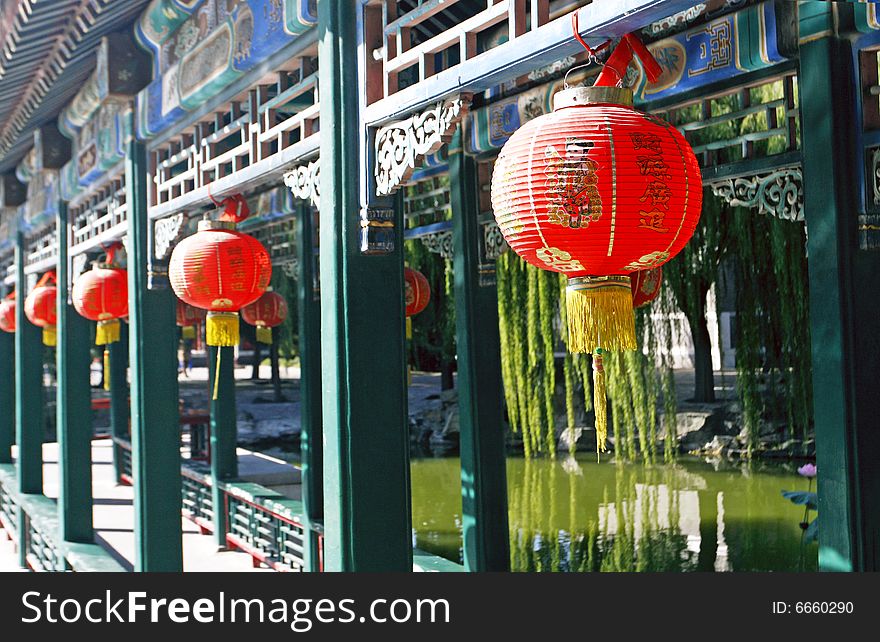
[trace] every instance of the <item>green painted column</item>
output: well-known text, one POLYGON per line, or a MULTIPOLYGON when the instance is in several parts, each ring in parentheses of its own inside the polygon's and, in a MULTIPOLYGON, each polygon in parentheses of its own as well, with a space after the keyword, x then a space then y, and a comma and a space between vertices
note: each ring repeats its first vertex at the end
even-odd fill
POLYGON ((450 195, 453 222, 454 276, 454 292, 456 319, 456 346, 458 370, 457 387, 459 405, 464 565, 468 571, 507 571, 510 567, 505 446, 505 431, 502 406, 502 390, 497 290, 492 273, 483 275, 485 282, 481 284, 481 270, 494 269, 481 260, 483 226, 479 220, 477 167, 473 159, 463 152, 460 129, 450 143, 449 158, 450 195))
POLYGON ((68 284, 68 212, 66 203, 62 202, 58 205, 57 228, 58 255, 57 274, 57 420, 59 483, 58 507, 61 540, 88 543, 93 541, 93 516, 91 443, 93 435, 90 378, 90 322, 77 313, 69 299, 68 284))
MULTIPOLYGON (((808 236, 814 418, 816 438, 820 524, 820 569, 870 571, 880 569, 880 469, 877 464, 880 441, 877 419, 880 414, 880 397, 876 389, 877 365, 880 361, 880 343, 876 330, 880 312, 876 283, 880 268, 880 252, 858 249, 859 174, 866 170, 858 163, 855 104, 861 97, 857 91, 849 40, 827 36, 800 45, 799 92, 802 120, 804 207, 808 236)), ((826 7, 829 22, 834 7, 826 7)))
POLYGON ((17 474, 20 492, 38 494, 43 493, 42 445, 44 433, 44 412, 43 363, 44 349, 41 329, 30 323, 24 313, 24 302, 27 292, 27 279, 24 269, 26 246, 23 234, 18 231, 15 251, 16 293, 15 398, 16 441, 18 445, 17 474))
MULTIPOLYGON (((403 263, 401 234, 392 231, 395 249, 376 254, 361 254, 361 204, 359 186, 370 175, 361 158, 362 134, 358 106, 365 91, 358 80, 358 12, 364 9, 359 2, 318 1, 321 115, 320 257, 324 459, 325 569, 332 571, 412 571, 411 511, 409 487, 409 433, 406 406, 406 383, 404 353, 403 263)), ((401 230, 402 218, 399 208, 389 222, 401 230)), ((388 232, 389 227, 375 229, 388 232)))
POLYGON ((0 331, 0 463, 8 464, 13 462, 11 449, 15 442, 15 388, 14 384, 15 356, 15 334, 0 331))
POLYGON ((210 436, 212 491, 212 499, 214 510, 214 537, 218 548, 225 548, 227 527, 224 495, 220 482, 236 478, 238 473, 236 448, 237 442, 237 418, 235 392, 234 365, 234 347, 208 347, 209 379, 212 389, 217 375, 217 355, 220 350, 219 381, 217 387, 217 398, 210 401, 210 436))
MULTIPOLYGON (((129 393, 127 376, 129 343, 128 323, 121 323, 120 342, 112 343, 109 347, 110 379, 110 411, 111 431, 112 437, 130 440, 129 427, 129 393)), ((121 449, 118 445, 113 447, 115 477, 118 481, 123 471, 121 449)))
POLYGON ((147 203, 148 180, 145 147, 139 141, 129 143, 125 164, 129 230, 127 243, 129 287, 129 346, 131 378, 132 464, 135 495, 135 571, 182 571, 181 475, 175 299, 170 288, 149 290, 149 225, 147 203))
MULTIPOLYGON (((313 218, 314 214, 311 206, 303 204, 298 207, 296 237, 299 259, 299 275, 297 286, 298 317, 299 321, 300 389, 302 498, 306 518, 310 524, 323 519, 323 454, 322 433, 320 296, 316 286, 313 218)), ((310 530, 306 541, 305 558, 305 569, 314 572, 320 570, 320 553, 318 533, 310 530)))

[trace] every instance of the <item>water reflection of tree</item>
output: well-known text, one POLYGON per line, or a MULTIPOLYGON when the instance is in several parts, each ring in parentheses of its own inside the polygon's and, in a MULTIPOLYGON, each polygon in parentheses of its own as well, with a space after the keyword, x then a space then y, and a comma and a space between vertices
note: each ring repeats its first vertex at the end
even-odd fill
MULTIPOLYGON (((588 572, 641 571, 680 571, 697 570, 698 553, 688 549, 688 536, 681 531, 681 476, 676 468, 657 468, 629 465, 615 465, 612 487, 607 481, 601 488, 602 495, 597 514, 584 519, 578 519, 578 508, 584 504, 578 500, 578 475, 568 472, 568 498, 563 497, 565 485, 557 485, 557 476, 564 473, 559 464, 528 460, 524 462, 522 484, 511 491, 511 514, 519 517, 518 523, 512 523, 511 536, 512 564, 514 570, 533 572, 560 571, 588 572), (560 513, 567 498, 568 530, 564 529, 560 513)), ((714 539, 706 544, 714 546, 714 539)))

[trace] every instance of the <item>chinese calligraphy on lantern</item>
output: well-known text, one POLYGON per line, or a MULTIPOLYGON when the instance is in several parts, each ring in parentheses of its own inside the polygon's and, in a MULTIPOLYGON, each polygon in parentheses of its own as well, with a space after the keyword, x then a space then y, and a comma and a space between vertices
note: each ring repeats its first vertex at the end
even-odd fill
POLYGON ((587 156, 594 143, 585 139, 570 137, 565 141, 565 153, 564 157, 551 145, 544 150, 548 165, 545 171, 547 193, 550 198, 547 215, 549 223, 572 228, 588 227, 589 223, 597 220, 601 217, 602 205, 598 189, 597 163, 587 156))
POLYGON ((669 168, 665 161, 662 153, 660 137, 655 134, 645 133, 632 133, 630 137, 637 152, 636 161, 640 174, 647 178, 645 190, 640 198, 640 202, 645 204, 645 209, 640 210, 639 217, 639 227, 662 233, 669 232, 668 228, 664 224, 664 219, 669 207, 671 191, 667 183, 670 177, 669 168))

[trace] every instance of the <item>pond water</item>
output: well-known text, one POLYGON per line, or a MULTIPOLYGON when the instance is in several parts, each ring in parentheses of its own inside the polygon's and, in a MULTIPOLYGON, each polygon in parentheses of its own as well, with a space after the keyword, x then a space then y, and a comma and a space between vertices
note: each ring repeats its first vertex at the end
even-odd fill
MULTIPOLYGON (((668 465, 599 463, 587 453, 573 459, 527 461, 516 456, 507 460, 511 556, 511 568, 516 571, 806 571, 817 570, 817 544, 802 544, 803 507, 795 506, 781 496, 781 490, 807 490, 808 481, 795 473, 795 465, 763 464, 742 465, 709 463, 688 457, 668 465)), ((460 563, 461 559, 461 491, 459 459, 455 457, 412 460, 413 537, 417 547, 460 563)))

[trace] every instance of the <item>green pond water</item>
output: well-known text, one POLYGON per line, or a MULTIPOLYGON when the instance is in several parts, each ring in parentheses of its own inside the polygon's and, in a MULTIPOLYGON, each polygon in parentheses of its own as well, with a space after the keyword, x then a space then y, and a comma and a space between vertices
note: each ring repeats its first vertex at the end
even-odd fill
MULTIPOLYGON (((781 496, 781 490, 807 490, 808 481, 796 474, 794 465, 746 465, 712 464, 696 459, 683 459, 672 465, 597 463, 594 456, 584 455, 572 460, 531 460, 510 457, 507 462, 511 556, 511 568, 516 571, 792 571, 817 569, 817 545, 802 543, 803 507, 797 507, 781 496)), ((413 537, 417 547, 460 563, 461 555, 462 504, 459 459, 455 457, 412 460, 413 537)))

